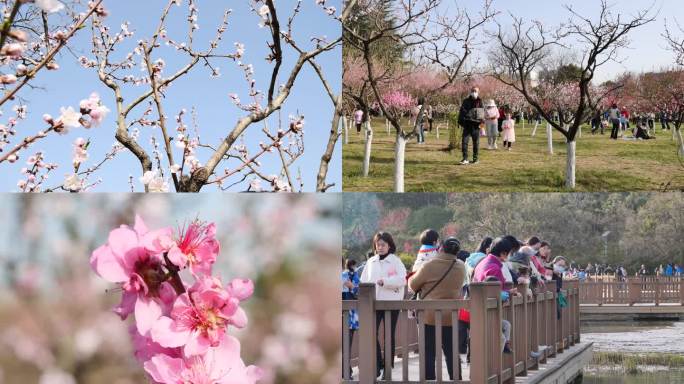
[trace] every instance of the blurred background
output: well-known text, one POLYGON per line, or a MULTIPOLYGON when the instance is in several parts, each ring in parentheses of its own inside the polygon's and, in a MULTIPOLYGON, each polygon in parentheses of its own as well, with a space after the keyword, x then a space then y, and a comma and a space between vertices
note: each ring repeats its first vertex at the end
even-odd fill
POLYGON ((363 261, 371 247, 371 239, 377 231, 388 231, 393 235, 397 248, 397 255, 410 267, 420 246, 419 236, 422 231, 429 228, 437 230, 442 238, 455 235, 461 242, 462 249, 474 253, 483 237, 511 234, 524 240, 534 235, 551 244, 553 256, 562 255, 583 268, 588 262, 624 266, 632 276, 643 263, 652 274, 655 267, 669 263, 684 264, 684 247, 682 243, 682 224, 684 220, 684 194, 680 192, 659 193, 512 193, 465 193, 457 194, 435 193, 411 193, 401 194, 381 193, 345 194, 343 206, 343 256, 363 261))
POLYGON ((265 369, 268 375, 262 383, 338 383, 339 369, 339 293, 336 279, 341 241, 341 197, 337 195, 191 195, 93 194, 74 196, 44 195, 5 195, 0 210, 4 223, 0 236, 0 383, 33 383, 48 384, 107 383, 122 384, 147 382, 142 368, 133 357, 127 327, 131 319, 123 322, 110 310, 120 299, 120 292, 107 290, 114 287, 92 273, 88 261, 92 250, 106 242, 109 231, 121 224, 132 224, 136 213, 142 216, 150 228, 181 225, 196 218, 216 222, 221 249, 214 270, 225 282, 238 276, 255 280, 255 295, 244 303, 250 323, 245 329, 231 332, 242 341, 242 356, 246 364, 255 364, 265 369))

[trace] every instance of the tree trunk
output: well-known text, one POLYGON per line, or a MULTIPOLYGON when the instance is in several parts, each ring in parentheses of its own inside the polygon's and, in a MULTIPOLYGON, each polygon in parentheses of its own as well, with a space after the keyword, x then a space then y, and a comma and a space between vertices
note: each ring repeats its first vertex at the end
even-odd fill
POLYGON ((547 130, 546 128, 547 137, 548 151, 550 155, 554 155, 553 148, 553 131, 552 127, 550 123, 547 123, 547 130))
POLYGON ((567 153, 566 174, 566 178, 565 183, 567 189, 575 189, 576 181, 575 177, 576 173, 576 141, 568 141, 567 144, 567 153))
POLYGON ((348 144, 349 143, 348 136, 349 124, 348 120, 346 116, 344 116, 342 117, 344 132, 344 144, 348 144))
POLYGON ((395 146, 395 163, 394 186, 394 192, 399 193, 404 193, 404 171, 406 140, 402 135, 398 133, 397 136, 395 146))
POLYGON ((332 122, 327 145, 323 155, 322 155, 317 176, 317 181, 316 192, 324 192, 331 186, 326 183, 329 165, 335 150, 336 144, 340 134, 339 131, 340 120, 342 117, 340 109, 341 109, 341 99, 340 97, 336 108, 332 122))
POLYGON ((535 124, 531 134, 531 137, 534 137, 536 134, 537 128, 539 124, 538 121, 535 121, 535 124))
POLYGON ((679 155, 680 157, 684 157, 684 140, 683 140, 681 132, 679 128, 677 128, 672 130, 676 131, 675 132, 679 145, 679 155))
POLYGON ((370 160, 372 140, 373 132, 369 121, 366 125, 365 136, 365 147, 364 151, 363 170, 363 177, 368 177, 370 164, 370 160))

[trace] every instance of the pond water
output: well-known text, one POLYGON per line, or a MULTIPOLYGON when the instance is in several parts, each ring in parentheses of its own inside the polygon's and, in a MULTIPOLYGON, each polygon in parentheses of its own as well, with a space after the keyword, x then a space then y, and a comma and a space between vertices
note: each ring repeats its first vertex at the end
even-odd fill
POLYGON ((581 331, 583 341, 594 341, 594 351, 617 351, 635 353, 655 352, 666 353, 684 353, 684 322, 635 322, 613 323, 598 322, 594 323, 582 324, 581 331))
MULTIPOLYGON (((594 341, 594 351, 616 351, 630 353, 649 353, 656 352, 661 353, 684 354, 684 322, 636 322, 614 323, 597 322, 582 324, 582 341, 594 341)), ((656 369, 652 372, 633 375, 596 372, 592 370, 585 372, 583 384, 615 384, 619 383, 630 384, 665 384, 684 383, 684 370, 656 369)))
POLYGON ((617 375, 594 376, 585 374, 582 384, 680 384, 684 382, 684 371, 669 371, 667 372, 661 372, 632 375, 617 376, 617 375))

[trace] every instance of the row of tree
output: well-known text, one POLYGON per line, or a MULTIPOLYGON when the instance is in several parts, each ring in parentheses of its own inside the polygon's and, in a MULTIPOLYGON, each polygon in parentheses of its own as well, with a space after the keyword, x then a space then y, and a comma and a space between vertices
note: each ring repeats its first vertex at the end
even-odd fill
MULTIPOLYGON (((634 88, 626 76, 601 84, 595 82, 595 73, 608 62, 619 60, 620 51, 629 46, 628 36, 635 30, 655 20, 657 13, 651 8, 646 8, 628 17, 613 10, 606 0, 601 1, 598 11, 591 15, 581 15, 572 6, 565 6, 569 19, 554 29, 536 21, 528 22, 514 15, 505 25, 489 0, 484 0, 477 15, 459 9, 446 12, 441 0, 404 1, 384 0, 360 0, 348 2, 358 9, 343 25, 344 57, 343 97, 346 110, 362 107, 369 117, 371 107, 380 110, 396 133, 395 150, 394 192, 404 192, 404 165, 406 141, 418 133, 417 119, 401 120, 421 97, 426 100, 424 104, 458 104, 472 85, 479 85, 483 94, 518 109, 524 108, 546 120, 551 128, 562 134, 567 143, 567 156, 565 184, 568 189, 574 189, 576 184, 576 142, 582 127, 597 112, 617 100, 622 104, 651 112, 661 110, 680 111, 684 103, 681 81, 677 81, 684 72, 681 65, 656 73, 630 75, 640 80, 634 88), (478 53, 488 58, 486 67, 479 67, 470 59, 478 53), (495 32, 484 31, 490 25, 495 25, 495 32), (487 47, 482 43, 486 38, 490 41, 487 47), (632 99, 641 100, 637 106, 632 99)), ((670 49, 683 57, 684 40, 678 41, 675 33, 666 30, 662 38, 668 41, 670 49)), ((684 142, 679 131, 683 113, 673 113, 680 154, 684 156, 684 142)), ((368 124, 367 149, 372 139, 372 131, 368 124)))

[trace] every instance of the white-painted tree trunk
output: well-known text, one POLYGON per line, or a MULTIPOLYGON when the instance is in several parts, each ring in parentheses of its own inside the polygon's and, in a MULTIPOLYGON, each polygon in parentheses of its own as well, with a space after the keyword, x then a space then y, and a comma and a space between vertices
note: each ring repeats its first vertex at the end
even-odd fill
POLYGON ((567 142, 567 151, 566 174, 566 178, 565 182, 567 189, 575 189, 576 181, 576 141, 567 142))
POLYGON ((547 139, 548 151, 550 155, 554 155, 553 148, 553 129, 550 123, 547 123, 546 133, 547 135, 547 139))
POLYGON ((391 123, 387 119, 385 120, 386 124, 386 129, 388 136, 391 132, 391 123))
POLYGON ((675 134, 678 140, 679 146, 679 155, 682 157, 684 157, 684 142, 680 129, 674 129, 673 127, 673 131, 675 131, 675 134))
POLYGON ((580 125, 578 133, 579 136, 577 137, 581 138, 582 136, 582 126, 580 125))
POLYGON ((363 177, 368 177, 369 173, 372 141, 373 134, 370 122, 366 123, 365 138, 364 158, 363 163, 363 177))
POLYGON ((346 116, 343 116, 342 119, 343 126, 344 132, 344 144, 348 144, 349 143, 348 136, 349 124, 348 120, 346 116))
POLYGON ((436 127, 436 139, 439 139, 440 135, 439 136, 439 131, 441 124, 438 124, 436 127))
POLYGON ((536 133, 539 123, 538 121, 535 121, 535 124, 531 134, 531 137, 533 137, 537 134, 536 133))
POLYGON ((395 162, 394 185, 394 192, 399 193, 404 193, 404 168, 405 158, 406 140, 401 134, 397 134, 395 146, 395 162))

